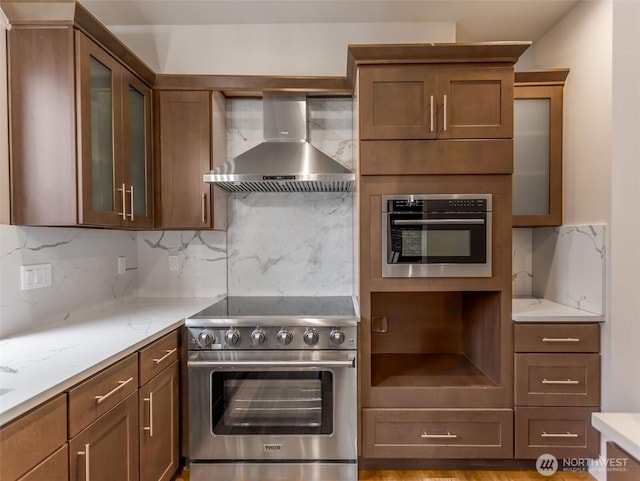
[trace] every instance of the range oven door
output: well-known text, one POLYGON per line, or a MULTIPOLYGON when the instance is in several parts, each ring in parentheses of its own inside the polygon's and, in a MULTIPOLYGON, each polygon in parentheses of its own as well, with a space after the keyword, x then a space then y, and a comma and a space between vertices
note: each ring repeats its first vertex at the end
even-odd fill
POLYGON ((356 433, 357 421, 355 351, 309 351, 206 351, 190 352, 188 361, 189 407, 189 456, 191 460, 222 460, 252 462, 291 460, 311 460, 352 461, 357 459, 356 433))

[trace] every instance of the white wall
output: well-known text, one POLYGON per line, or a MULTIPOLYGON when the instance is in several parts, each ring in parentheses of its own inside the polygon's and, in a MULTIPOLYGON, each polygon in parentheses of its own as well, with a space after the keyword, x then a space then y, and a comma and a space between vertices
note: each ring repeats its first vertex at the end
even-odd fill
POLYGON ((172 73, 249 75, 345 76, 348 44, 373 43, 455 42, 455 22, 431 23, 422 22, 410 23, 398 23, 281 24, 214 25, 109 26, 111 30, 157 73, 172 73))

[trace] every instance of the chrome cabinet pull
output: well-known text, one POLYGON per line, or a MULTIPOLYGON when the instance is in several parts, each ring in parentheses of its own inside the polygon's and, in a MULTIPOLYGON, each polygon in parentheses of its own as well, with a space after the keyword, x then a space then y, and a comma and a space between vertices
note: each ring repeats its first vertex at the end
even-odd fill
POLYGON ((570 343, 576 342, 580 342, 580 338, 546 338, 545 336, 542 340, 543 342, 547 342, 551 343, 556 342, 572 342, 570 343))
POLYGON ((130 214, 127 214, 130 218, 131 221, 134 221, 134 188, 132 184, 129 191, 127 191, 130 195, 130 203, 131 201, 130 208, 131 206, 130 214))
POLYGON ((434 97, 432 94, 430 97, 430 131, 433 132, 434 130, 434 97))
POLYGON ((99 404, 106 400, 109 397, 121 389, 130 382, 133 381, 133 377, 131 377, 125 381, 118 381, 119 384, 113 389, 104 395, 100 396, 95 396, 96 403, 99 404))
POLYGON ((127 216, 126 211, 126 192, 127 194, 125 183, 122 183, 122 187, 117 189, 117 191, 122 193, 122 212, 119 212, 118 214, 120 217, 121 215, 123 220, 126 220, 127 216))
POLYGON ((201 209, 202 219, 202 223, 206 223, 207 216, 206 213, 207 213, 206 202, 207 195, 203 191, 202 196, 202 202, 201 209))
POLYGON ((160 358, 154 358, 153 361, 155 364, 159 364, 160 363, 177 351, 177 348, 173 348, 173 349, 164 351, 166 354, 160 358))
POLYGON ((459 437, 455 434, 453 434, 449 432, 446 433, 448 434, 429 434, 426 432, 421 433, 421 438, 436 439, 456 439, 459 437))
POLYGON ((144 431, 148 431, 150 437, 153 437, 153 392, 150 392, 148 398, 146 398, 142 399, 146 402, 149 402, 149 426, 145 426, 143 429, 144 431))
POLYGON ((84 451, 79 451, 78 450, 77 455, 81 456, 85 456, 85 481, 90 481, 90 444, 85 444, 85 448, 84 451))
POLYGON ((443 130, 446 131, 447 131, 447 96, 445 93, 444 98, 444 107, 443 130))
POLYGON ((560 385, 575 385, 579 384, 579 381, 577 380, 568 379, 564 380, 551 380, 543 379, 541 384, 560 385))
POLYGON ((542 432, 541 437, 546 438, 577 438, 578 434, 568 432, 564 433, 550 433, 542 432))

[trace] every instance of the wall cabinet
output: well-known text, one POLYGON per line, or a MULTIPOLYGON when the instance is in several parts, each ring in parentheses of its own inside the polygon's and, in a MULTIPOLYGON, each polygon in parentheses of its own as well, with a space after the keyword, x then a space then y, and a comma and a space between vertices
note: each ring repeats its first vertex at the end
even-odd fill
POLYGON ((538 226, 553 226, 562 224, 562 142, 563 88, 569 70, 560 70, 533 72, 517 72, 515 76, 514 99, 514 150, 513 185, 513 227, 538 226))
POLYGON ((82 32, 71 27, 49 28, 17 27, 8 31, 11 195, 11 223, 19 225, 79 225, 136 228, 153 227, 153 192, 151 152, 151 91, 147 84, 133 74, 125 65, 82 32))
POLYGON ((158 154, 156 160, 157 170, 156 183, 157 227, 164 229, 226 229, 226 198, 217 187, 213 187, 203 181, 203 174, 212 169, 214 154, 218 157, 220 149, 224 150, 224 139, 212 138, 212 118, 217 123, 215 130, 225 132, 224 126, 216 121, 221 118, 220 111, 221 94, 213 94, 213 101, 209 91, 158 91, 155 98, 156 112, 158 154))

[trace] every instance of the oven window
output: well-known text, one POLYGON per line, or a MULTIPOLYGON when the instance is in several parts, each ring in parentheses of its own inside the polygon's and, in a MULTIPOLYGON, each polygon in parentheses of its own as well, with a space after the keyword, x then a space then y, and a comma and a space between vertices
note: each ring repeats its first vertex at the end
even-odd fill
POLYGON ((286 434, 331 434, 333 430, 333 377, 331 371, 305 371, 235 372, 212 372, 212 430, 215 435, 286 434))
POLYGON ((469 257, 471 254, 471 232, 468 230, 402 230, 402 255, 409 257, 469 257))

